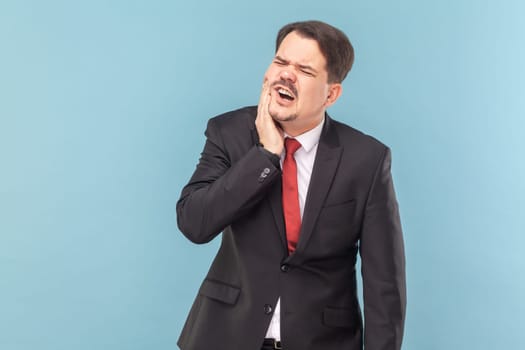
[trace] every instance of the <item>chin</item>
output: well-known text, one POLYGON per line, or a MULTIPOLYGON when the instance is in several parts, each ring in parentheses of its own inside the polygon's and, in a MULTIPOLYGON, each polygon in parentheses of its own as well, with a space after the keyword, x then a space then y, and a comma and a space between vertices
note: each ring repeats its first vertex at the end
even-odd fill
POLYGON ((270 115, 274 121, 281 123, 282 122, 288 122, 293 121, 297 119, 297 115, 295 114, 271 114, 270 112, 270 115))
POLYGON ((297 119, 297 113, 294 111, 283 110, 281 108, 277 109, 269 110, 269 113, 273 120, 277 122, 288 122, 297 119))

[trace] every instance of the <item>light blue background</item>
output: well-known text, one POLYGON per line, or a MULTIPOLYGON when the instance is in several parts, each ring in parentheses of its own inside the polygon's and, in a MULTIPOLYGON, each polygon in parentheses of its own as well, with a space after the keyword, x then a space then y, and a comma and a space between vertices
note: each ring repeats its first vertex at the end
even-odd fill
POLYGON ((197 1, 3 1, 0 8, 0 350, 174 349, 178 334, 200 283, 217 248, 218 240, 206 246, 193 246, 177 231, 174 212, 179 193, 194 169, 204 141, 203 133, 207 119, 230 109, 257 103, 262 76, 273 55, 274 36, 281 25, 291 21, 315 18, 332 23, 347 32, 356 49, 356 63, 344 85, 344 95, 330 111, 332 116, 379 138, 393 148, 393 170, 406 239, 408 291, 408 309, 404 346, 405 350, 460 349, 525 349, 525 236, 525 136, 525 5, 519 1, 415 1, 197 1))

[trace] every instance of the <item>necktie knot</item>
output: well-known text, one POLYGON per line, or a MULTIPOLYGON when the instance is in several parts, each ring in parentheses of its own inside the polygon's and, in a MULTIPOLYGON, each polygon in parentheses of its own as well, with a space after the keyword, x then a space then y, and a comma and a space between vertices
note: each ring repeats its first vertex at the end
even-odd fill
POLYGON ((286 155, 293 155, 301 146, 301 144, 295 139, 291 138, 287 138, 286 137, 285 142, 286 155))

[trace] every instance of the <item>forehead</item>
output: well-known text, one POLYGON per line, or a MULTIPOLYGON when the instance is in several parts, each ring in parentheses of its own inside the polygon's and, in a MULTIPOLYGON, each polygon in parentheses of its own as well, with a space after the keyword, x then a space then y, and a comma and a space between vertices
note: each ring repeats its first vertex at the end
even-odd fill
POLYGON ((325 68, 326 64, 326 60, 320 49, 318 44, 315 40, 301 36, 295 32, 292 32, 283 39, 275 55, 296 64, 309 65, 317 69, 325 68))

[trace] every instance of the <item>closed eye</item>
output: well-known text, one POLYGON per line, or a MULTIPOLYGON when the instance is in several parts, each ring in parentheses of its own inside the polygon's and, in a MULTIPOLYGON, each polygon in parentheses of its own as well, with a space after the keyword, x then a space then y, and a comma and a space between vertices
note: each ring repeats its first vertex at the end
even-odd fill
POLYGON ((302 73, 303 73, 309 76, 314 77, 316 74, 316 70, 312 67, 308 65, 298 65, 298 67, 302 73))
MULTIPOLYGON (((317 73, 317 72, 312 66, 308 65, 297 64, 293 64, 295 67, 297 69, 302 73, 310 77, 315 77, 317 73)), ((276 65, 281 66, 286 66, 290 64, 292 64, 287 60, 279 56, 276 56, 273 61, 276 65)))
POLYGON ((312 72, 304 69, 301 69, 301 72, 307 75, 308 76, 309 76, 313 77, 314 75, 312 72))

